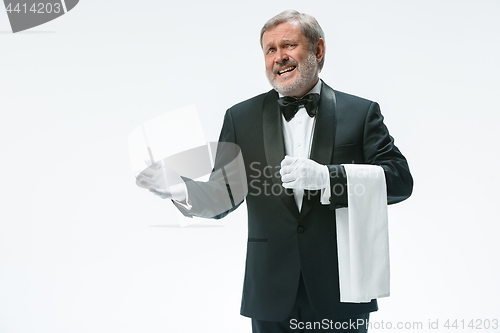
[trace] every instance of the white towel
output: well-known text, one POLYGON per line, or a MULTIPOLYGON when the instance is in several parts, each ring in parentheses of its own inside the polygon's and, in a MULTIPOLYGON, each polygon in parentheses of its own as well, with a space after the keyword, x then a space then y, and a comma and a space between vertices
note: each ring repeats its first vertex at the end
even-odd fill
POLYGON ((348 197, 348 208, 336 209, 337 237, 339 270, 340 296, 341 302, 350 302, 355 303, 370 302, 373 298, 387 297, 390 293, 390 277, 387 210, 387 194, 384 170, 380 166, 368 165, 345 164, 344 166, 347 175, 348 197))

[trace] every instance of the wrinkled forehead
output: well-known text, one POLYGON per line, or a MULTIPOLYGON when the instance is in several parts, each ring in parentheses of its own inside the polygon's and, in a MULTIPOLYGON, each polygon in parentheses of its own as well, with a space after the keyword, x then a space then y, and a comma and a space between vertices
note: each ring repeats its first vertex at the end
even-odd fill
POLYGON ((278 43, 287 42, 294 42, 307 41, 307 37, 301 33, 300 25, 296 22, 285 22, 273 27, 269 29, 264 32, 262 42, 264 50, 265 48, 278 43))

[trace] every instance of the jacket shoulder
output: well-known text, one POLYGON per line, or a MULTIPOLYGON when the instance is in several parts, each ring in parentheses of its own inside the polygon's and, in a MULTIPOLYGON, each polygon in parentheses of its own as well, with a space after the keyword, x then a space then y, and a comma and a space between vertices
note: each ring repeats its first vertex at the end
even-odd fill
POLYGON ((342 103, 354 105, 359 105, 360 107, 364 107, 368 108, 371 104, 376 102, 367 99, 340 91, 334 90, 337 101, 337 103, 342 103))
POLYGON ((228 111, 230 111, 232 115, 243 113, 254 112, 257 110, 261 110, 264 102, 264 100, 267 95, 268 94, 272 92, 270 90, 269 92, 258 95, 236 104, 231 107, 230 107, 228 111))

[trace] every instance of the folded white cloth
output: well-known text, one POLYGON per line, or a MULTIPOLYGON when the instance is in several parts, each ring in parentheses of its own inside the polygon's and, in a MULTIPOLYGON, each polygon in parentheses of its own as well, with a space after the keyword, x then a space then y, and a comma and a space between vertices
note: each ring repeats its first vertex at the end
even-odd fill
POLYGON ((351 302, 355 303, 370 302, 373 298, 387 297, 390 293, 390 277, 387 210, 387 193, 384 170, 379 166, 368 165, 344 164, 347 176, 348 196, 348 207, 336 209, 336 218, 338 253, 340 290, 340 302, 351 302))

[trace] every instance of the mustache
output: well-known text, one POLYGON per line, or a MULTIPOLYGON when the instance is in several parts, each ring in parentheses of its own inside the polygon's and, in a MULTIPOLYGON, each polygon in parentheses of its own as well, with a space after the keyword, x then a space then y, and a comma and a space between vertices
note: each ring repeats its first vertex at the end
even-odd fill
POLYGON ((293 66, 298 67, 298 62, 289 60, 287 60, 281 63, 275 64, 273 67, 273 73, 276 74, 280 69, 281 68, 289 66, 293 66))

